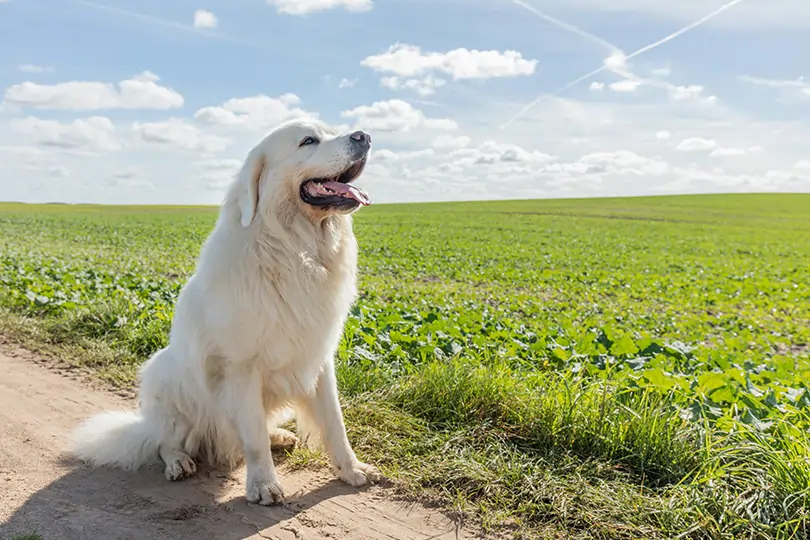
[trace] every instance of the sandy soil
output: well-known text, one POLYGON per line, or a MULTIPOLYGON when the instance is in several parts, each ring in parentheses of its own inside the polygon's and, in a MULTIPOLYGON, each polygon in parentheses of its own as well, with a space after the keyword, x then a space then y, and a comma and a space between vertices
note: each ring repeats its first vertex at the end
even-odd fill
POLYGON ((260 539, 289 540, 348 539, 459 539, 479 536, 458 528, 442 514, 414 504, 394 500, 389 489, 378 486, 356 490, 334 479, 329 471, 289 472, 282 465, 279 469, 288 497, 283 506, 268 508, 246 503, 243 493, 244 469, 229 473, 206 470, 183 482, 167 482, 158 469, 145 469, 136 474, 109 469, 90 469, 66 456, 67 434, 81 419, 106 408, 131 408, 134 402, 96 389, 32 361, 29 353, 0 349, 0 539, 7 540, 19 534, 39 533, 45 540, 91 540, 202 539, 223 540, 260 539))

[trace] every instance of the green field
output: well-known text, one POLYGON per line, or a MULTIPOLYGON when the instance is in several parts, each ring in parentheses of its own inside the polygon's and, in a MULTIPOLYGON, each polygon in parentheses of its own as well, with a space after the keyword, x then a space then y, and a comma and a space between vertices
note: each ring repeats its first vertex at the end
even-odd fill
MULTIPOLYGON (((810 195, 743 195, 372 206, 359 212, 354 223, 360 246, 360 297, 348 322, 339 357, 340 384, 351 439, 360 457, 380 465, 406 493, 428 497, 485 525, 532 538, 804 538, 810 524, 810 195)), ((215 208, 29 206, 0 204, 0 332, 34 349, 56 353, 65 364, 89 369, 116 386, 131 387, 137 365, 166 343, 175 297, 193 268, 200 245, 215 223, 215 208)), ((300 452, 296 463, 312 465, 323 458, 300 452)))

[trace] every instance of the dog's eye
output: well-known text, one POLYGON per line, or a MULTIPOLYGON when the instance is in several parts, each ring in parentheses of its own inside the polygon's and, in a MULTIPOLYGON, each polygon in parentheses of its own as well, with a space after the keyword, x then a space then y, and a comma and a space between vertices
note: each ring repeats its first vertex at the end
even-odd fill
POLYGON ((308 136, 302 140, 299 146, 304 146, 314 144, 316 144, 320 141, 314 137, 308 136))

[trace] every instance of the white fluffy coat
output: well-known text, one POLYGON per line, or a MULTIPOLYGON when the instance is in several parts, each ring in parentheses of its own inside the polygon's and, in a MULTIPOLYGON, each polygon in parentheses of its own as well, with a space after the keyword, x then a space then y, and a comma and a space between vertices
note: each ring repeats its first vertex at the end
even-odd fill
POLYGON ((357 459, 348 441, 339 403, 333 361, 348 310, 356 296, 357 245, 352 229, 352 210, 321 209, 303 202, 298 191, 307 178, 335 176, 348 167, 357 154, 348 134, 339 135, 318 121, 296 121, 283 124, 264 138, 250 153, 228 193, 215 228, 202 247, 196 270, 183 289, 177 301, 168 345, 145 363, 139 374, 139 410, 135 412, 105 412, 84 422, 74 433, 74 455, 93 464, 136 469, 159 456, 165 464, 165 477, 175 480, 196 472, 196 460, 233 465, 243 460, 247 468, 246 495, 249 501, 272 505, 283 498, 270 451, 270 442, 281 444, 295 442, 295 436, 276 427, 295 414, 301 437, 322 443, 340 479, 355 486, 379 479, 379 471, 357 459), (301 146, 305 137, 316 137, 320 144, 301 146))

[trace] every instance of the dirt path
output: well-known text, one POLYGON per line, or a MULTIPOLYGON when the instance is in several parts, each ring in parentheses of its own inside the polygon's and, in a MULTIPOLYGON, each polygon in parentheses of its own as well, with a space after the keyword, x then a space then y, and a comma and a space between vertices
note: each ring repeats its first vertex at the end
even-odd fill
POLYGON ((14 354, 0 350, 0 540, 37 531, 45 540, 120 540, 173 539, 216 540, 269 539, 279 540, 442 539, 473 538, 473 534, 458 530, 446 517, 422 507, 393 500, 382 486, 359 491, 334 480, 329 472, 291 472, 279 467, 289 500, 281 507, 266 508, 246 503, 243 494, 244 470, 229 475, 214 471, 202 471, 198 476, 176 484, 165 481, 160 470, 145 470, 136 475, 109 469, 92 470, 65 456, 67 434, 82 419, 105 408, 133 407, 132 402, 88 387, 14 354))

